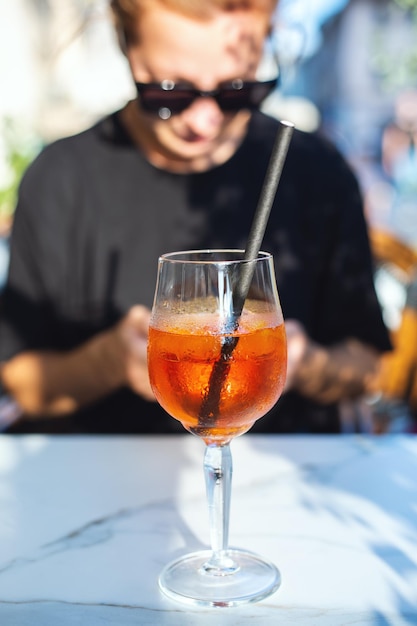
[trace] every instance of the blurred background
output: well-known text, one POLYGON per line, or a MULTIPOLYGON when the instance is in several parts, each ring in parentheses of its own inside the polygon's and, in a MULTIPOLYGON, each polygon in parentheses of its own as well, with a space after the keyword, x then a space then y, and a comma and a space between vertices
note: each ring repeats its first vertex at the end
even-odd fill
MULTIPOLYGON (((310 131, 319 128, 336 143, 356 169, 366 196, 369 218, 376 223, 383 223, 413 247, 417 247, 417 172, 414 140, 417 133, 417 0, 281 0, 276 16, 273 43, 281 63, 282 86, 264 107, 271 113, 288 117, 304 130, 310 131)), ((0 0, 0 228, 4 237, 14 210, 16 185, 24 169, 44 144, 87 127, 95 120, 120 106, 134 94, 126 62, 117 45, 106 0, 0 0)))
MULTIPOLYGON (((271 41, 280 61, 282 78, 279 90, 265 103, 265 111, 289 119, 306 132, 319 130, 335 142, 354 168, 361 184, 376 264, 375 280, 387 322, 393 333, 399 332, 407 305, 415 312, 417 330, 417 294, 414 305, 410 293, 417 290, 417 0, 280 0, 271 41)), ((97 119, 122 106, 134 93, 126 61, 119 50, 113 29, 107 0, 0 0, 0 293, 5 280, 8 261, 8 241, 19 181, 28 164, 45 144, 88 127, 97 119)), ((417 356, 413 368, 417 371, 417 356)))
MULTIPOLYGON (((414 142, 417 131, 417 0, 281 0, 276 17, 273 42, 281 63, 282 85, 265 107, 271 113, 288 117, 304 130, 310 131, 319 128, 336 143, 356 169, 366 195, 369 218, 376 223, 382 223, 413 247, 417 247, 417 220, 413 218, 417 208, 416 152, 414 142)), ((4 237, 14 210, 16 185, 24 169, 44 144, 87 127, 95 120, 122 105, 134 93, 125 59, 118 49, 106 0, 0 0, 0 231, 4 237)))

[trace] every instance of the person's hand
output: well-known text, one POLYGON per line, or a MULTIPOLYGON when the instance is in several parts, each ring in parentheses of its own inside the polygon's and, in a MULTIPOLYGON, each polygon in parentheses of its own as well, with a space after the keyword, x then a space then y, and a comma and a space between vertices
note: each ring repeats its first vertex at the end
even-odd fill
POLYGON ((123 387, 128 387, 147 400, 155 400, 149 381, 147 362, 147 346, 150 312, 145 306, 133 306, 123 319, 110 329, 99 333, 83 344, 68 352, 58 351, 27 351, 16 355, 6 363, 0 364, 0 375, 6 391, 16 402, 26 416, 62 415, 71 413, 123 387))
POLYGON ((147 364, 147 346, 150 312, 145 306, 137 305, 132 307, 121 321, 117 325, 115 329, 116 335, 121 345, 123 358, 122 366, 124 370, 125 383, 135 392, 148 400, 156 400, 150 385, 147 364))
POLYGON ((375 378, 378 372, 380 357, 379 353, 373 348, 368 346, 353 338, 348 339, 330 346, 323 346, 316 343, 310 338, 302 324, 292 319, 285 322, 287 338, 288 354, 287 380, 284 391, 295 390, 302 395, 322 404, 328 404, 358 397, 366 393, 370 393, 375 387, 375 378))
POLYGON ((294 385, 298 370, 306 355, 309 344, 309 339, 302 324, 296 320, 290 319, 285 322, 287 341, 287 373, 284 391, 289 391, 294 385))

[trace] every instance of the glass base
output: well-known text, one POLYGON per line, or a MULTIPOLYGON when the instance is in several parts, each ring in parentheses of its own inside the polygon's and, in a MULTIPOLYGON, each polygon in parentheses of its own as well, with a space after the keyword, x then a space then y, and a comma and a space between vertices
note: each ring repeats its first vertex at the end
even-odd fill
POLYGON ((233 561, 233 565, 225 575, 206 567, 211 557, 211 551, 200 551, 186 555, 172 562, 165 567, 159 578, 160 589, 171 599, 195 605, 219 607, 227 607, 259 601, 275 592, 281 584, 281 575, 275 565, 248 551, 230 549, 227 553, 228 557, 233 561))

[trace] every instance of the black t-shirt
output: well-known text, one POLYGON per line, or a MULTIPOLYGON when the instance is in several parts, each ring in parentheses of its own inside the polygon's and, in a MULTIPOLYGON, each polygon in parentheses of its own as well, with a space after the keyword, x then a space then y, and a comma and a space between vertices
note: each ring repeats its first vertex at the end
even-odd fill
MULTIPOLYGON (((169 251, 202 248, 244 248, 277 131, 277 121, 256 112, 252 117, 247 136, 235 154, 227 163, 206 172, 182 175, 162 171, 150 165, 126 135, 116 113, 78 136, 62 139, 47 147, 28 169, 22 181, 13 229, 9 279, 3 295, 3 309, 0 325, 0 359, 6 359, 20 351, 30 349, 68 350, 114 324, 134 304, 152 305, 158 256, 169 251)), ((300 320, 313 340, 325 346, 352 336, 384 351, 390 344, 374 291, 370 253, 359 190, 354 176, 336 149, 318 136, 295 131, 262 246, 274 255, 278 286, 284 317, 300 320)), ((65 419, 20 423, 19 430, 87 432, 179 432, 183 428, 156 404, 144 401, 126 388, 65 419)), ((275 408, 252 428, 255 432, 338 431, 337 411, 335 406, 323 407, 290 392, 281 398, 275 408)))

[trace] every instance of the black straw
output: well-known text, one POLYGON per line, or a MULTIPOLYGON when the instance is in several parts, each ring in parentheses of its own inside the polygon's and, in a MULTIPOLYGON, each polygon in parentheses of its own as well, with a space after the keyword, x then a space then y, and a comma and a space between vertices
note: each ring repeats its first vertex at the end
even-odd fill
MULTIPOLYGON (((239 320, 250 286, 256 263, 249 262, 257 259, 262 243, 278 185, 280 180, 294 128, 291 122, 281 121, 279 126, 259 199, 252 223, 246 246, 244 258, 248 263, 243 263, 234 292, 233 317, 229 326, 237 330, 239 320)), ((230 358, 239 338, 231 336, 225 338, 218 361, 214 365, 210 377, 208 389, 202 403, 199 416, 199 427, 212 427, 215 423, 218 412, 221 391, 230 369, 230 358)))

